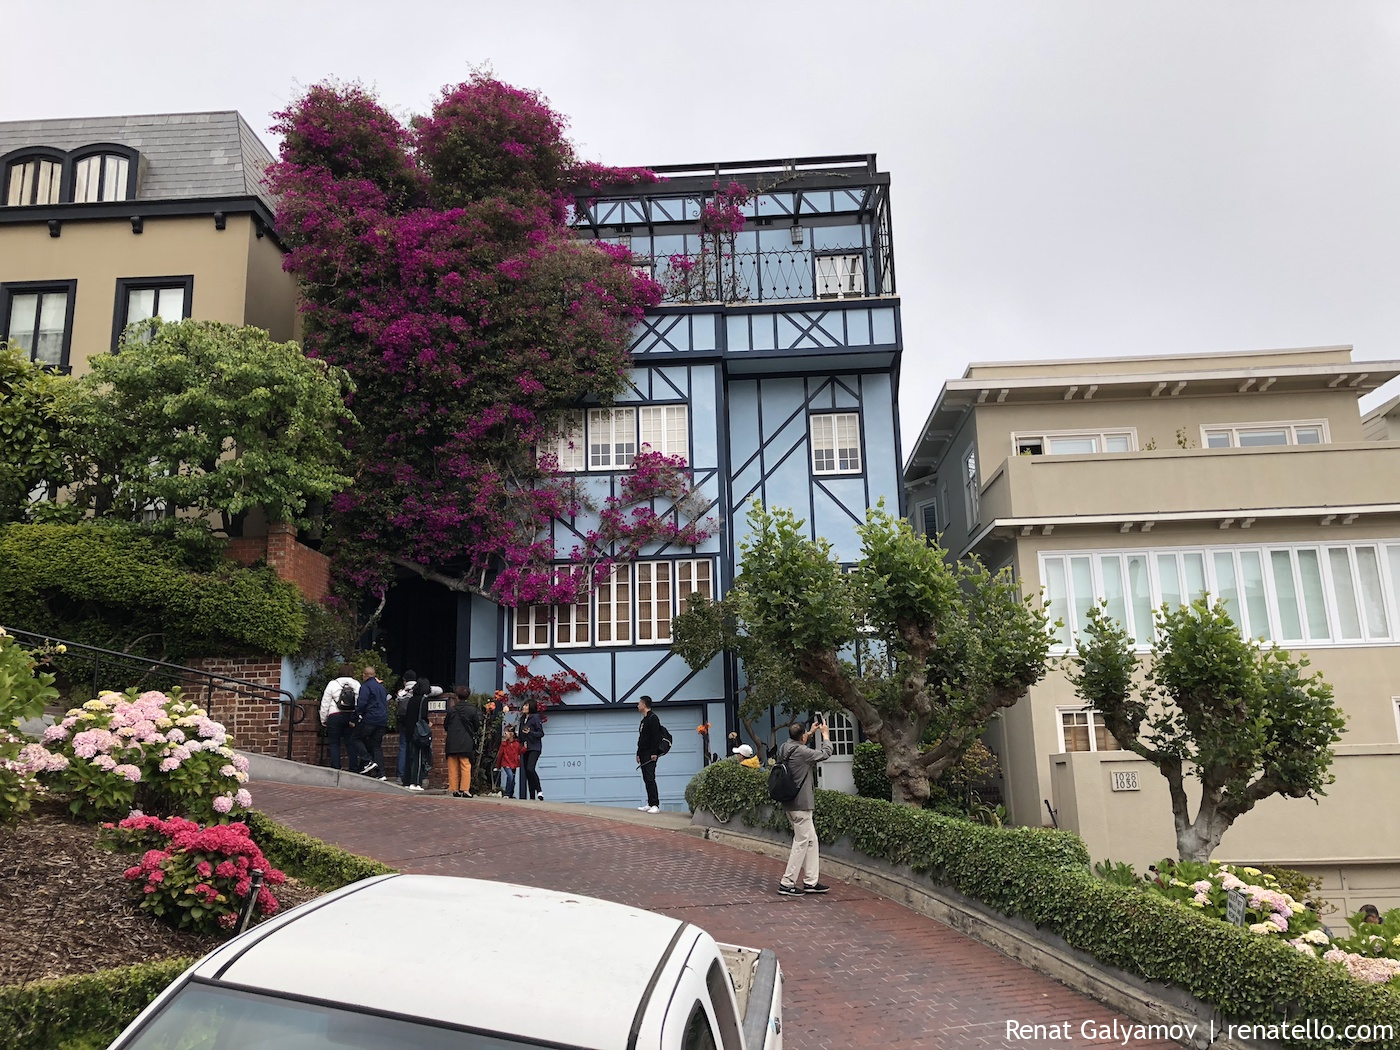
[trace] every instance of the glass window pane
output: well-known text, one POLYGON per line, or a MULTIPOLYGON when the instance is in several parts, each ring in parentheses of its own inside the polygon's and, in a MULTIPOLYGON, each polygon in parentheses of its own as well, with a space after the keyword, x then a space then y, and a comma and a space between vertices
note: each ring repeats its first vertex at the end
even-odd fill
POLYGON ((1244 612, 1240 604, 1239 591, 1233 555, 1227 551, 1218 551, 1213 554, 1213 566, 1215 578, 1215 598, 1224 602, 1228 613, 1246 636, 1244 612))
POLYGON ((184 320, 184 307, 185 291, 183 287, 160 289, 157 302, 157 313, 163 321, 174 323, 184 320))
POLYGON ((1094 734, 1095 750, 1102 751, 1120 750, 1119 746, 1114 738, 1107 728, 1103 721, 1102 715, 1095 711, 1092 715, 1094 734))
POLYGON ((1127 558, 1128 586, 1132 601, 1133 625, 1133 635, 1139 645, 1150 645, 1153 635, 1153 608, 1150 581, 1146 557, 1142 555, 1134 555, 1127 558))
POLYGON ((1355 547, 1356 564, 1361 592, 1361 603, 1365 612, 1367 634, 1371 638, 1383 638, 1389 634, 1378 558, 1375 547, 1355 547))
POLYGON ((1156 559, 1162 604, 1163 603, 1174 609, 1182 604, 1182 594, 1178 564, 1176 556, 1172 554, 1157 554, 1156 559))
POLYGON ((1047 615, 1052 624, 1059 624, 1053 627, 1054 636, 1058 644, 1068 646, 1070 638, 1069 631, 1070 620, 1064 559, 1059 557, 1044 558, 1044 580, 1045 594, 1048 605, 1047 615))
POLYGON ((1321 427, 1296 427, 1295 434, 1296 443, 1300 445, 1309 444, 1321 444, 1321 427))
POLYGON ((1231 432, 1227 430, 1214 430, 1206 432, 1206 446, 1209 448, 1222 448, 1231 446, 1231 432))
POLYGON ((1087 712, 1061 712, 1061 719, 1063 731, 1065 752, 1090 751, 1088 716, 1087 712))
POLYGON ((1100 556, 1100 570, 1103 583, 1103 596, 1106 600, 1106 611, 1117 623, 1126 627, 1127 623, 1126 604, 1123 583, 1121 558, 1115 556, 1100 556))
POLYGON ((1115 435, 1111 434, 1106 436, 1105 441, 1106 452, 1125 452, 1130 451, 1130 436, 1125 434, 1115 435))
POLYGON ((129 291, 126 324, 130 324, 137 321, 147 320, 155 316, 156 291, 152 289, 137 289, 129 291))
POLYGON ((126 199, 126 187, 129 169, 129 162, 125 157, 109 156, 104 159, 106 167, 103 191, 103 200, 108 201, 118 201, 126 199))
POLYGON ((1394 545, 1388 545, 1386 549, 1389 565, 1391 584, 1391 593, 1394 600, 1400 604, 1400 546, 1394 545))
POLYGON ((1262 561, 1260 551, 1240 551, 1239 556, 1245 603, 1248 615, 1248 627, 1249 637, 1267 641, 1273 638, 1268 612, 1262 561))
POLYGON ((58 204, 61 181, 61 166, 55 161, 40 160, 39 169, 36 204, 58 204))
POLYGON ((1288 431, 1279 427, 1277 429, 1265 429, 1243 430, 1238 432, 1239 447, 1250 447, 1288 445, 1288 431))
POLYGON ((1325 591, 1318 552, 1314 550, 1299 550, 1297 554, 1309 640, 1324 640, 1330 638, 1330 630, 1325 602, 1325 591))
POLYGON ((1199 553, 1184 553, 1183 562, 1185 572, 1186 600, 1192 602, 1204 598, 1207 590, 1205 578, 1205 566, 1204 555, 1199 553))
POLYGON ((1280 620, 1279 625, 1282 640, 1301 640, 1303 636, 1299 612, 1297 590, 1293 574, 1293 563, 1291 552, 1286 550, 1270 551, 1271 567, 1280 620))
POLYGON ((1329 566, 1331 570, 1341 638, 1345 640, 1359 640, 1362 636, 1357 601, 1357 597, 1347 548, 1328 548, 1329 566))
POLYGON ((18 294, 11 297, 8 331, 8 337, 17 343, 32 356, 34 348, 35 335, 39 298, 38 294, 18 294))
POLYGON ((1069 436, 1065 437, 1049 437, 1049 454, 1089 454, 1098 452, 1098 439, 1094 436, 1069 436))
POLYGON ((62 363, 63 343, 67 311, 67 292, 52 292, 43 294, 41 298, 38 341, 34 351, 35 360, 46 364, 57 365, 62 363))
POLYGON ((73 197, 74 202, 82 203, 97 201, 100 173, 100 157, 90 157, 79 161, 75 167, 73 197))
POLYGON ((1074 629, 1076 637, 1087 627, 1088 612, 1095 605, 1095 591, 1093 586, 1091 560, 1086 556, 1070 558, 1070 573, 1073 595, 1074 629))

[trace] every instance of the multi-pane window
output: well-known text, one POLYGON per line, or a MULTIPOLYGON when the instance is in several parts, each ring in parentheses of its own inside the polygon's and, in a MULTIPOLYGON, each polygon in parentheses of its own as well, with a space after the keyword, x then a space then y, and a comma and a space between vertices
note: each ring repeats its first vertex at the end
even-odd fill
POLYGON ((515 613, 515 623, 514 639, 516 649, 548 647, 549 642, 549 620, 552 607, 544 605, 533 605, 516 608, 515 613))
POLYGON ((857 413, 823 413, 811 415, 810 420, 813 472, 817 474, 859 473, 862 469, 861 456, 859 417, 857 413))
POLYGON ((31 361, 56 367, 66 365, 71 327, 69 322, 71 286, 39 287, 31 285, 12 285, 4 288, 0 300, 3 311, 1 337, 14 341, 28 354, 31 361))
POLYGON ((630 408, 591 409, 588 413, 588 432, 589 468, 595 470, 620 469, 630 467, 635 459, 637 448, 636 409, 630 408))
POLYGON ((688 610, 690 595, 698 595, 707 600, 713 600, 713 562, 709 559, 695 559, 676 562, 676 594, 679 611, 684 612, 688 610))
POLYGON ((1104 724, 1100 713, 1091 708, 1060 708, 1059 713, 1059 725, 1061 753, 1076 752, 1122 750, 1104 724))
POLYGON ((34 157, 13 162, 8 166, 5 199, 6 206, 48 205, 60 203, 63 166, 61 161, 40 157, 34 157))
MULTIPOLYGON (((182 278, 168 282, 123 280, 118 283, 118 294, 120 306, 118 329, 114 345, 130 324, 158 319, 170 323, 180 322, 190 315, 192 279, 182 278)), ((143 325, 129 333, 128 338, 139 341, 149 340, 155 325, 143 325)))
POLYGON ((640 432, 640 443, 642 451, 656 452, 671 456, 688 456, 689 447, 688 434, 688 411, 685 405, 642 406, 639 410, 640 432))
POLYGON ((970 449, 964 460, 964 481, 966 494, 967 522, 970 531, 980 519, 979 497, 980 491, 976 451, 970 449))
POLYGON ((1221 600, 1245 636, 1286 645, 1338 645, 1400 642, 1400 543, 1364 543, 1328 544, 1045 554, 1040 557, 1041 575, 1058 644, 1068 648, 1087 625, 1089 610, 1102 601, 1111 617, 1124 626, 1140 648, 1150 646, 1154 633, 1153 612, 1163 604, 1175 607, 1206 597, 1221 600))
POLYGON ((598 585, 595 592, 597 614, 596 623, 597 640, 599 644, 629 644, 631 640, 631 576, 629 566, 612 566, 609 573, 598 585))
MULTIPOLYGON (((589 645, 591 641, 591 626, 590 622, 591 596, 585 589, 577 601, 554 607, 556 645, 568 647, 589 645)), ((560 582, 569 582, 574 575, 568 570, 560 570, 560 582)), ((572 582, 581 583, 581 579, 572 582)))
POLYGON ((820 255, 815 257, 816 290, 819 298, 839 298, 865 295, 865 281, 863 257, 860 253, 820 255))
POLYGON ((127 157, 116 154, 94 154, 77 161, 74 167, 74 176, 72 200, 77 203, 121 201, 127 199, 129 161, 127 157))
POLYGON ((1202 445, 1208 448, 1254 447, 1293 445, 1317 445, 1329 442, 1328 428, 1324 419, 1307 421, 1210 426, 1202 426, 1202 445))
POLYGON ((849 715, 843 712, 825 715, 834 754, 840 756, 850 756, 854 754, 854 749, 857 741, 855 724, 849 715))
POLYGON ((1132 452, 1136 446, 1136 432, 1132 427, 1118 430, 1017 433, 1013 435, 1013 448, 1018 455, 1043 455, 1097 454, 1103 452, 1132 452))
POLYGON ((557 469, 562 472, 579 472, 586 469, 586 451, 584 413, 580 410, 562 412, 557 424, 558 429, 554 437, 540 447, 539 452, 541 459, 547 454, 554 457, 557 469))
POLYGON ((671 563, 667 561, 651 562, 638 562, 635 567, 636 571, 637 639, 639 644, 671 641, 672 596, 671 563))

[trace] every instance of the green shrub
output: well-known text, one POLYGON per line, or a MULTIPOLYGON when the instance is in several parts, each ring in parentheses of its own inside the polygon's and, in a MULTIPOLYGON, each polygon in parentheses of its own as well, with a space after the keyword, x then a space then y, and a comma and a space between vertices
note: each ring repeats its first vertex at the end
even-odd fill
POLYGON ((33 1050, 82 1050, 105 1047, 127 1024, 192 963, 191 959, 172 959, 113 969, 92 974, 0 987, 0 1033, 4 1033, 5 1045, 33 1050))
MULTIPOLYGON (((999 912, 1033 923, 1104 963, 1148 979, 1177 985, 1239 1022, 1277 1023, 1281 1007, 1293 1018, 1316 1018, 1340 1029, 1348 1024, 1400 1024, 1400 993, 1388 986, 1366 985, 1350 977, 1344 968, 1296 951, 1285 943, 1206 917, 1146 889, 1109 883, 1093 876, 1082 840, 1070 833, 1038 828, 992 828, 878 800, 817 790, 814 817, 820 841, 829 843, 844 838, 865 856, 912 869, 999 912)), ((753 827, 786 831, 787 819, 767 796, 765 777, 731 763, 719 763, 700 771, 687 791, 697 809, 753 827)), ((1337 1043, 1294 1041, 1289 1046, 1324 1048, 1337 1043)), ((1367 1045, 1400 1047, 1400 1039, 1367 1045)))
POLYGON ((5 610, 8 626, 102 647, 166 658, 252 652, 284 655, 298 652, 306 626, 305 604, 298 590, 266 567, 244 568, 223 560, 218 546, 197 538, 156 536, 127 527, 87 523, 79 525, 11 525, 0 527, 0 608, 5 610))
MULTIPOLYGON (((980 741, 975 741, 956 762, 930 784, 931 792, 925 808, 952 815, 962 814, 972 810, 969 788, 994 776, 999 768, 996 756, 980 741)), ((853 775, 857 792, 860 796, 891 801, 892 789, 886 773, 886 757, 882 745, 872 741, 865 741, 856 745, 853 758, 853 775)), ((930 742, 920 746, 925 751, 934 744, 930 742)))
POLYGON ((47 651, 38 654, 21 646, 0 627, 0 824, 7 823, 28 812, 31 799, 39 788, 33 753, 36 747, 15 731, 21 722, 42 714, 46 704, 57 698, 53 675, 37 671, 37 656, 47 656, 47 651))
POLYGON ((268 860, 287 874, 327 892, 360 880, 386 874, 394 874, 396 870, 372 859, 357 855, 313 837, 286 827, 257 811, 251 811, 242 817, 268 860))

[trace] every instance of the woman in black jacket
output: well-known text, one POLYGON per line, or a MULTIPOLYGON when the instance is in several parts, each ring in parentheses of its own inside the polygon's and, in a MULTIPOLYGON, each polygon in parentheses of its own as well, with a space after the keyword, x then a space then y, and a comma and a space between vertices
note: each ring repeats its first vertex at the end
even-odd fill
POLYGON ((428 698, 431 688, 430 682, 425 678, 420 678, 414 685, 399 724, 399 732, 407 735, 409 743, 405 771, 405 783, 409 790, 423 791, 423 783, 431 766, 431 737, 424 743, 417 739, 417 728, 420 722, 426 720, 428 698))
POLYGON ((537 700, 531 699, 526 702, 525 709, 520 721, 519 738, 525 749, 522 756, 523 765, 520 786, 520 798, 525 800, 527 789, 529 799, 544 800, 540 780, 536 769, 542 750, 542 738, 544 734, 544 725, 539 713, 539 704, 537 700))
POLYGON ((467 687, 458 686, 454 691, 456 698, 455 704, 447 714, 444 724, 445 734, 445 750, 447 758, 448 789, 453 797, 471 798, 472 772, 472 761, 477 752, 481 726, 481 713, 471 699, 467 687))

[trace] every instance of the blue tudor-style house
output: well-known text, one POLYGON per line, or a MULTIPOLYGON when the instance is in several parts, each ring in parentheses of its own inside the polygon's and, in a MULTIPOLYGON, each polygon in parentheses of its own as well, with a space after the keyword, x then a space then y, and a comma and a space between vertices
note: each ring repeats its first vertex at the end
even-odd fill
MULTIPOLYGON (((481 691, 495 690, 524 662, 541 675, 572 668, 587 676, 586 687, 550 714, 540 773, 549 799, 622 804, 641 800, 634 760, 638 695, 650 694, 676 743, 658 770, 664 805, 679 808, 685 783, 703 764, 699 723, 711 723, 710 749, 723 756, 743 670, 725 657, 696 673, 670 651, 671 621, 691 593, 722 594, 735 576, 748 505, 752 499, 793 508, 846 559, 858 556, 857 524, 880 497, 902 512, 898 392, 901 328, 893 265, 888 175, 877 170, 874 155, 658 168, 664 182, 590 191, 576 201, 575 220, 580 236, 629 245, 637 265, 650 267, 669 294, 635 331, 632 385, 610 408, 582 405, 566 419, 568 435, 554 452, 599 499, 612 492, 642 447, 684 456, 719 528, 696 548, 652 548, 602 582, 586 605, 506 610, 478 597, 457 598, 455 679, 481 691), (668 271, 677 257, 700 258, 703 249, 697 223, 703 205, 733 181, 752 191, 742 230, 686 279, 668 271)), ((853 726, 837 732, 839 758, 828 764, 827 785, 848 785, 853 726)), ((556 522, 555 538, 562 564, 586 522, 556 522)))

